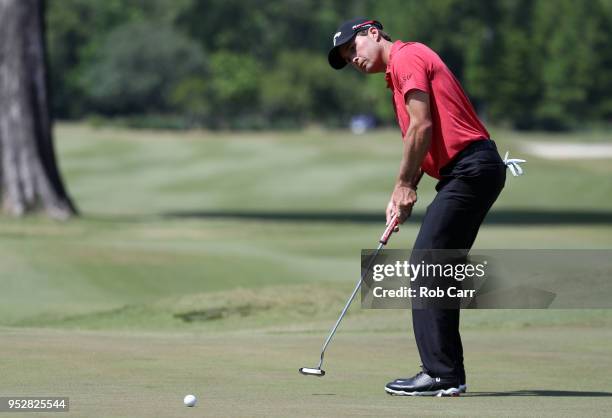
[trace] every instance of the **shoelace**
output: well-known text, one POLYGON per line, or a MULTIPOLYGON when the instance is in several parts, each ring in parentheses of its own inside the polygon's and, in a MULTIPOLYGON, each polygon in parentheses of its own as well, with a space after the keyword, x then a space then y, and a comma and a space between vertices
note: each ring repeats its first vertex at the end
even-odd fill
POLYGON ((417 378, 421 375, 426 374, 425 370, 423 365, 422 364, 420 365, 421 371, 420 371, 412 378, 416 379, 417 378))
POLYGON ((521 163, 525 163, 527 161, 523 159, 519 159, 509 158, 509 152, 507 151, 504 157, 503 161, 505 165, 509 168, 513 176, 517 177, 523 174, 523 170, 520 165, 521 163))

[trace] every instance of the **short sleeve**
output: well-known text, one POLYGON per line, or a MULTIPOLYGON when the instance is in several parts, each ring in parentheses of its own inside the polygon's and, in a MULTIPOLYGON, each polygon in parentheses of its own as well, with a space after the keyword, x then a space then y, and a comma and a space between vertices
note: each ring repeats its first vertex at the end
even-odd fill
POLYGON ((394 70, 394 75, 397 81, 397 85, 399 90, 404 97, 410 91, 415 89, 430 93, 430 83, 427 64, 423 56, 417 52, 410 52, 402 54, 396 62, 394 70))

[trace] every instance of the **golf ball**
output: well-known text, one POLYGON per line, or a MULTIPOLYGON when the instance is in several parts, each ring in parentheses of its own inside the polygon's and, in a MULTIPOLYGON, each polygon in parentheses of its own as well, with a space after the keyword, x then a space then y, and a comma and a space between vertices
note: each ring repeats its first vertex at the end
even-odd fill
POLYGON ((184 402, 185 406, 190 407, 192 407, 196 405, 197 399, 194 395, 190 394, 184 397, 184 402))

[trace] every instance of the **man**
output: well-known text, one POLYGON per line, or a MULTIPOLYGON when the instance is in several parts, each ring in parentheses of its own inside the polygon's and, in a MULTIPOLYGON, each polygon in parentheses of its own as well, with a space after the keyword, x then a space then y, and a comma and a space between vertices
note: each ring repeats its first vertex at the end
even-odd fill
MULTIPOLYGON (((445 249, 471 249, 482 221, 504 187, 506 165, 522 173, 517 160, 502 161, 496 147, 455 77, 436 53, 423 44, 413 42, 391 41, 380 22, 363 18, 357 18, 343 23, 333 36, 333 46, 328 55, 330 65, 337 70, 349 64, 362 73, 368 74, 384 72, 403 139, 403 151, 396 183, 386 210, 387 223, 396 215, 402 224, 410 215, 417 198, 417 187, 423 172, 439 180, 436 189, 438 193, 427 209, 414 246, 414 250, 445 249)), ((398 395, 456 395, 467 390, 463 360, 463 352, 459 329, 459 309, 417 309, 413 306, 412 312, 414 333, 422 363, 422 371, 410 378, 401 378, 386 384, 385 391, 398 395)))

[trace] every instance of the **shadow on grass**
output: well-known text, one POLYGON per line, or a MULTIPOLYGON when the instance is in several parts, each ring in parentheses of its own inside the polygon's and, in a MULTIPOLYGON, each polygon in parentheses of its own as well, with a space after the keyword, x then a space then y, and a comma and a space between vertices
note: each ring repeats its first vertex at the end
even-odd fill
MULTIPOLYGON (((278 222, 330 222, 334 223, 343 222, 367 224, 379 224, 384 221, 384 211, 376 212, 321 212, 265 211, 242 211, 228 210, 226 211, 175 211, 162 214, 162 218, 177 219, 227 219, 273 221, 278 222)), ((597 225, 612 224, 612 212, 587 210, 583 211, 566 211, 519 209, 503 209, 491 211, 485 220, 485 224, 514 225, 518 224, 527 225, 557 225, 562 224, 585 225, 597 225)), ((414 213, 410 219, 414 222, 422 222, 424 213, 414 213)))
POLYGON ((532 396, 555 397, 612 397, 612 393, 608 392, 578 391, 545 390, 519 390, 521 391, 498 392, 469 392, 463 396, 478 397, 495 397, 518 396, 532 396))

